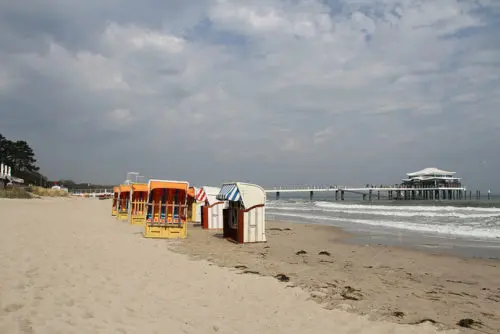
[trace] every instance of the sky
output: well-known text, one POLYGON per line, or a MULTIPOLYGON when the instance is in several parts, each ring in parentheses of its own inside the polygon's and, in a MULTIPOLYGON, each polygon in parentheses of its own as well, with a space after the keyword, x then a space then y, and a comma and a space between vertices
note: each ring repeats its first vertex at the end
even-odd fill
POLYGON ((139 172, 147 178, 186 180, 195 185, 218 185, 225 181, 245 181, 262 185, 335 184, 341 185, 394 184, 408 173, 432 166, 456 172, 470 189, 500 190, 500 34, 500 0, 487 0, 181 0, 29 0, 23 1, 0 1, 0 133, 9 138, 28 141, 34 149, 43 173, 50 178, 113 184, 123 182, 128 171, 139 172))

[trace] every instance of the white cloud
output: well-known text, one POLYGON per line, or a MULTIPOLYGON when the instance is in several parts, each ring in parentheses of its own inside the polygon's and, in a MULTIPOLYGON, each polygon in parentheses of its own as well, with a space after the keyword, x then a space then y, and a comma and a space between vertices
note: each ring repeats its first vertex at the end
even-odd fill
POLYGON ((135 50, 148 49, 152 52, 181 53, 185 46, 185 42, 182 38, 158 31, 140 27, 134 25, 122 26, 112 22, 107 28, 103 35, 103 46, 115 52, 117 51, 130 52, 135 50))

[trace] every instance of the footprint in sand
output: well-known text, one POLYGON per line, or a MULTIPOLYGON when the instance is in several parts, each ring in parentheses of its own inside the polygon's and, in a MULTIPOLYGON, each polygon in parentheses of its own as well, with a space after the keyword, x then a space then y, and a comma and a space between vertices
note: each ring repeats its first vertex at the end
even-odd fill
POLYGON ((24 290, 31 285, 28 283, 19 282, 15 287, 17 290, 24 290))
POLYGON ((27 319, 23 319, 19 321, 19 325, 21 332, 22 333, 26 334, 30 334, 34 333, 34 332, 31 321, 27 319))
POLYGON ((9 313, 17 311, 23 307, 25 305, 21 304, 9 304, 11 305, 7 305, 4 309, 5 312, 9 313))
POLYGON ((26 277, 31 278, 33 278, 37 276, 38 274, 38 268, 32 268, 28 270, 25 273, 26 277))
POLYGON ((84 320, 85 319, 89 319, 94 318, 94 314, 90 311, 86 310, 85 311, 83 315, 84 320))

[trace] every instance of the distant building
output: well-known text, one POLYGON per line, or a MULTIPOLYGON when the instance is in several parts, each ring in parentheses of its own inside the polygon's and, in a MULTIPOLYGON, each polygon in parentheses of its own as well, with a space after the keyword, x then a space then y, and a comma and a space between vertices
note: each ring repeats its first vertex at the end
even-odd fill
POLYGON ((461 178, 455 177, 456 172, 450 172, 442 170, 433 167, 431 168, 426 168, 422 170, 415 172, 411 173, 407 173, 407 178, 402 180, 402 186, 410 188, 435 188, 439 187, 444 188, 458 188, 462 187, 461 182, 461 178))
POLYGON ((20 178, 14 177, 11 172, 12 170, 10 166, 5 165, 2 163, 0 163, 0 188, 2 188, 9 185, 20 185, 24 183, 24 180, 20 178))

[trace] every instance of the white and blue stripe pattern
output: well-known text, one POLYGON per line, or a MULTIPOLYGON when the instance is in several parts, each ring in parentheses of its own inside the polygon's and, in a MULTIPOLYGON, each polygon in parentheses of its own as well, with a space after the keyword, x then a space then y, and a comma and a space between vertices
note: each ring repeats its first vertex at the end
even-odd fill
POLYGON ((241 197, 239 190, 236 184, 225 184, 221 189, 219 193, 216 197, 218 200, 225 201, 225 200, 232 201, 238 201, 242 198, 241 197))

